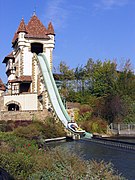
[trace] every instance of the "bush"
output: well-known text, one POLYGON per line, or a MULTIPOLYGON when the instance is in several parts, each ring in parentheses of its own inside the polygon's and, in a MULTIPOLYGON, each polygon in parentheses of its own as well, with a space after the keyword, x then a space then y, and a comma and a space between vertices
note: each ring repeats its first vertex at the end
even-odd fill
POLYGON ((15 127, 15 122, 11 120, 9 120, 8 122, 7 120, 6 131, 6 132, 13 131, 15 127))
MULTIPOLYGON (((41 152, 43 154, 42 151, 39 151, 38 147, 35 142, 35 141, 28 140, 24 138, 15 136, 13 133, 0 133, 0 157, 1 167, 8 171, 11 175, 13 175, 15 179, 27 179, 27 178, 30 174, 36 172, 34 171, 38 169, 36 160, 35 155, 36 157, 40 156, 41 152)), ((43 155, 42 156, 43 159, 43 155)))
POLYGON ((7 123, 6 121, 0 121, 0 132, 5 132, 6 131, 7 123))
POLYGON ((13 131, 15 128, 22 126, 26 126, 32 123, 32 121, 28 120, 30 121, 24 120, 19 120, 15 121, 11 120, 5 121, 6 120, 1 120, 0 123, 0 131, 5 132, 13 131))
POLYGON ((60 121, 58 122, 56 122, 53 118, 49 118, 49 117, 45 120, 44 125, 44 131, 43 132, 45 137, 48 138, 61 137, 66 135, 64 128, 64 127, 60 121))
POLYGON ((29 139, 38 138, 41 134, 37 127, 35 125, 31 124, 31 125, 26 126, 28 127, 19 127, 14 130, 15 135, 19 136, 20 137, 24 137, 29 139))
POLYGON ((55 122, 53 118, 48 118, 46 119, 45 119, 44 123, 39 121, 34 121, 29 125, 28 125, 25 127, 19 127, 14 130, 15 135, 22 137, 24 137, 30 139, 40 139, 40 137, 45 139, 47 138, 51 138, 61 136, 65 136, 65 133, 64 128, 60 122, 58 123, 55 122))
POLYGON ((16 128, 20 126, 27 126, 31 124, 33 122, 30 120, 16 120, 15 122, 14 120, 15 128, 16 128))
POLYGON ((92 120, 81 122, 81 124, 80 124, 82 128, 86 130, 87 132, 98 133, 103 134, 107 132, 107 122, 97 117, 93 117, 93 118, 90 119, 92 120))
POLYGON ((11 152, 9 153, 8 151, 3 153, 1 151, 0 158, 1 166, 5 169, 11 174, 13 175, 15 179, 24 179, 22 178, 26 179, 29 175, 29 174, 33 173, 36 163, 32 157, 33 156, 26 155, 26 154, 22 152, 19 152, 15 153, 11 152))
MULTIPOLYGON (((0 146, 4 148, 6 146, 10 147, 11 152, 12 151, 16 151, 16 149, 24 148, 28 145, 29 145, 30 143, 32 148, 33 146, 37 148, 36 141, 32 140, 28 140, 28 139, 16 136, 13 132, 1 132, 0 135, 0 146)), ((8 149, 10 148, 6 148, 4 149, 8 149)))
POLYGON ((81 105, 79 111, 79 113, 78 122, 82 122, 90 120, 92 117, 92 108, 88 105, 81 105))
POLYGON ((83 114, 90 112, 88 113, 92 113, 93 110, 92 109, 89 105, 81 105, 80 107, 79 114, 81 115, 85 115, 83 114))
POLYGON ((64 136, 66 135, 64 129, 63 124, 62 126, 61 122, 56 122, 53 118, 47 117, 44 122, 38 121, 28 121, 22 120, 24 121, 17 120, 19 121, 14 121, 10 120, 6 122, 7 121, 0 121, 0 132, 5 132, 14 131, 14 134, 18 135, 16 136, 24 137, 30 139, 38 139, 40 136, 44 138, 51 138, 60 136, 64 136))
POLYGON ((114 172, 113 165, 110 163, 106 163, 102 161, 99 164, 98 162, 93 160, 91 161, 85 161, 81 159, 75 154, 72 152, 70 152, 66 149, 64 148, 58 147, 54 149, 48 152, 47 152, 46 156, 47 158, 46 167, 47 168, 42 171, 36 173, 29 177, 30 180, 37 179, 50 179, 54 180, 57 179, 61 180, 65 179, 70 180, 70 179, 77 180, 82 179, 84 180, 91 179, 97 180, 102 179, 107 180, 109 179, 114 180, 118 179, 120 180, 124 179, 115 171, 114 172), (79 169, 78 167, 79 164, 79 169))

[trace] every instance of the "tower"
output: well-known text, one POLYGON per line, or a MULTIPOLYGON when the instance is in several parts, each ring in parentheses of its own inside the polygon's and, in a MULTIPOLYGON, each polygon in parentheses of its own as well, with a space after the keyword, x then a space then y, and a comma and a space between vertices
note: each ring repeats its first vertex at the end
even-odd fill
POLYGON ((8 83, 8 88, 5 96, 4 97, 4 111, 17 111, 22 110, 20 111, 35 110, 42 110, 48 106, 48 99, 47 95, 46 90, 42 82, 42 79, 36 58, 37 54, 44 52, 47 58, 50 68, 52 68, 52 55, 54 47, 55 41, 54 39, 55 35, 53 26, 51 22, 49 23, 47 29, 35 14, 34 14, 26 25, 23 18, 19 25, 17 30, 14 35, 12 42, 13 51, 5 57, 3 61, 6 65, 6 72, 8 80, 7 85, 8 83), (42 102, 44 98, 45 103, 42 102))

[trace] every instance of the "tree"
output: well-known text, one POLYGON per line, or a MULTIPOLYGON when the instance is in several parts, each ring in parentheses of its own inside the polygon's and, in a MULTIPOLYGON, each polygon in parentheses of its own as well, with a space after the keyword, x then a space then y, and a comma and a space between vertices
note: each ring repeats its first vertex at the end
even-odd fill
POLYGON ((123 70, 118 72, 118 77, 117 81, 119 93, 120 94, 122 95, 120 96, 127 95, 134 99, 135 101, 135 76, 130 66, 131 66, 129 59, 125 64, 124 68, 123 69, 123 70))
POLYGON ((67 64, 63 61, 61 61, 59 66, 59 70, 62 76, 61 77, 62 84, 61 93, 65 98, 67 98, 69 89, 71 87, 70 84, 71 81, 74 80, 74 73, 73 69, 70 69, 68 65, 67 67, 67 64))
POLYGON ((93 71, 92 82, 93 90, 92 88, 93 92, 92 93, 98 97, 103 96, 107 96, 109 94, 114 94, 116 89, 117 75, 116 68, 116 64, 110 61, 107 61, 103 63, 99 60, 94 65, 93 71))

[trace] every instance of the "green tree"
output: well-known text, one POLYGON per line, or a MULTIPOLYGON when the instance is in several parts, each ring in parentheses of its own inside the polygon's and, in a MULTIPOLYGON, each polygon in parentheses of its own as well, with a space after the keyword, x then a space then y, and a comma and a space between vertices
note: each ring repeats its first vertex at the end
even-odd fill
POLYGON ((59 66, 59 70, 62 76, 61 75, 62 86, 61 91, 60 91, 62 95, 62 97, 63 95, 65 99, 66 98, 68 97, 68 93, 70 90, 71 87, 72 89, 71 81, 75 80, 74 79, 74 70, 69 68, 69 66, 63 61, 61 61, 59 66))
POLYGON ((123 95, 127 95, 131 97, 131 98, 135 100, 135 76, 130 66, 130 61, 128 60, 125 64, 125 65, 122 71, 118 72, 118 76, 117 85, 118 83, 119 95, 120 93, 123 97, 123 95))
POLYGON ((103 96, 107 96, 109 94, 114 94, 117 88, 116 84, 117 76, 116 68, 116 64, 110 61, 107 61, 103 63, 99 60, 94 65, 94 67, 92 79, 92 84, 93 88, 92 91, 93 91, 92 93, 98 97, 103 96))

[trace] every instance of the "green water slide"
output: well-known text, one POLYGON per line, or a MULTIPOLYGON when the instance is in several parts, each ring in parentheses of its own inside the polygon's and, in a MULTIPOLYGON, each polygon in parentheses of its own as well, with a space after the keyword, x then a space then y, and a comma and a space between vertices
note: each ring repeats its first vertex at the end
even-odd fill
POLYGON ((82 129, 78 127, 78 126, 75 122, 71 122, 71 118, 67 112, 62 101, 57 88, 55 81, 53 77, 52 70, 51 72, 50 67, 47 59, 44 53, 40 53, 37 57, 37 58, 39 62, 40 68, 42 72, 43 77, 45 86, 48 92, 48 93, 50 100, 55 112, 60 120, 66 128, 75 134, 84 135, 82 136, 86 135, 86 138, 91 138, 92 136, 92 134, 90 133, 84 132, 86 131, 82 129))
POLYGON ((42 53, 37 56, 38 58, 39 63, 42 73, 45 85, 49 95, 50 100, 55 112, 56 113, 58 117, 64 125, 67 129, 68 128, 68 124, 71 120, 71 119, 66 110, 64 106, 58 91, 57 87, 55 83, 55 81, 53 77, 52 71, 50 69, 48 61, 44 53, 42 53))

